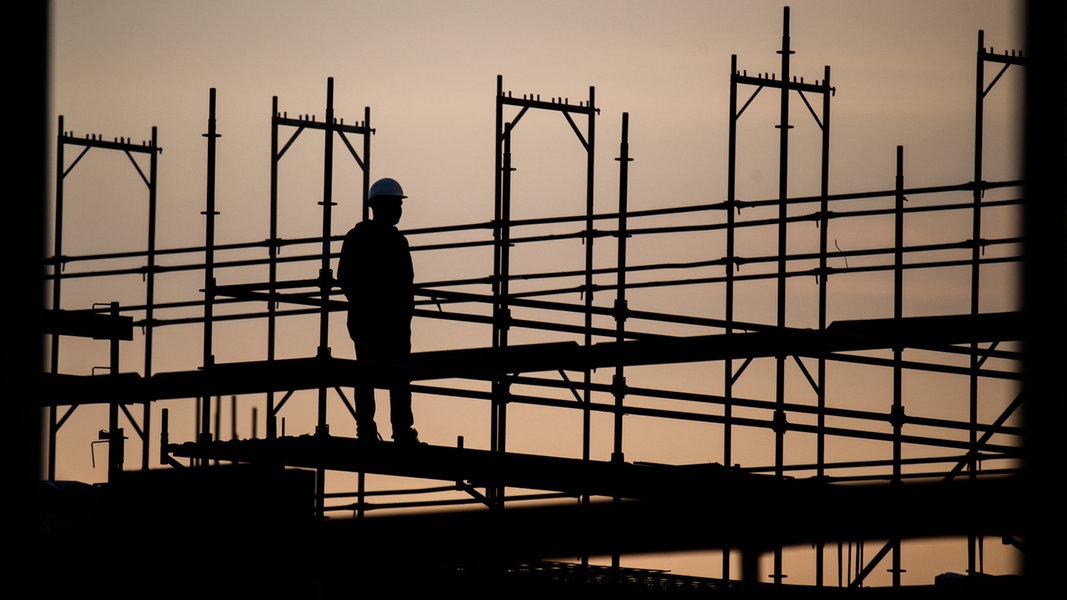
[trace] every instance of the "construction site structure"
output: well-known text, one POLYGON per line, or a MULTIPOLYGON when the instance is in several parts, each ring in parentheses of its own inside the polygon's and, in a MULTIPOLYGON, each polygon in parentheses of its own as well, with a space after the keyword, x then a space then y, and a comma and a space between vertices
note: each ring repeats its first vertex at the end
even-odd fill
POLYGON ((977 32, 973 179, 936 186, 910 187, 905 180, 905 149, 898 146, 894 187, 855 193, 830 194, 831 70, 812 81, 797 77, 785 8, 780 74, 750 75, 731 59, 728 184, 722 201, 635 211, 628 206, 629 114, 621 113, 617 209, 598 213, 594 199, 597 103, 593 86, 583 100, 512 95, 496 77, 495 213, 485 222, 405 231, 415 253, 491 252, 492 273, 450 280, 418 280, 416 318, 464 326, 463 347, 414 353, 412 361, 413 392, 434 402, 474 400, 490 406, 486 447, 357 443, 349 392, 356 381, 378 381, 384 367, 333 356, 337 323, 346 306, 334 276, 341 237, 335 224, 335 153, 351 155, 362 181, 363 216, 371 177, 371 110, 348 125, 335 114, 332 78, 327 82, 325 118, 289 117, 273 99, 270 226, 266 239, 234 243, 216 241, 216 90, 210 90, 206 133, 207 177, 203 246, 157 248, 156 172, 162 151, 155 129, 147 143, 74 136, 59 117, 52 254, 46 261, 50 300, 44 324, 50 358, 40 407, 46 412, 48 508, 42 524, 62 556, 86 549, 82 535, 108 535, 130 547, 124 558, 155 574, 168 560, 186 558, 205 571, 255 563, 272 576, 244 573, 227 582, 267 591, 314 582, 325 597, 364 577, 458 589, 604 589, 674 592, 871 589, 944 592, 953 577, 923 587, 905 584, 907 544, 913 540, 958 539, 966 567, 963 582, 1011 587, 1016 578, 984 573, 986 542, 1021 548, 1025 503, 1019 492, 1023 466, 1022 307, 986 309, 982 289, 1017 279, 1023 260, 1021 232, 1009 228, 1025 202, 1023 180, 988 181, 983 173, 984 106, 1003 76, 1028 65, 1020 51, 993 53, 977 32), (67 255, 64 246, 64 179, 91 150, 126 153, 148 190, 147 249, 113 254, 67 255), (584 213, 525 219, 512 218, 512 144, 525 114, 558 113, 587 156, 584 213), (287 239, 280 235, 278 174, 288 149, 311 134, 321 134, 324 154, 320 237, 287 239), (737 189, 739 122, 761 92, 778 93, 779 188, 777 197, 742 201, 737 189), (99 432, 109 474, 104 485, 57 481, 58 441, 74 412, 106 406, 107 422, 99 432), (576 453, 534 454, 511 450, 515 409, 534 407, 580 415, 582 437, 576 453), (664 465, 628 457, 630 422, 706 432, 707 462, 664 465), (904 308, 909 273, 965 273, 967 310, 951 314, 911 314, 904 308), (791 123, 811 117, 819 133, 819 193, 797 197, 789 188, 791 123), (876 318, 834 319, 834 283, 882 276, 892 311, 876 318), (627 556, 696 551, 720 556, 719 577, 692 577, 627 566, 627 556), (204 341, 200 363, 186 370, 158 371, 155 335, 164 328, 194 328, 204 341), (713 289, 723 311, 718 317, 643 309, 644 293, 692 288, 713 289), (237 321, 266 329, 263 358, 233 363, 215 360, 220 327, 237 321), (71 306, 64 293, 72 282, 107 293, 114 280, 140 280, 144 301, 71 306), (676 237, 704 240, 692 256, 632 265, 633 244, 676 237), (64 371, 63 352, 70 338, 100 340, 109 365, 91 374, 64 371), (525 248, 561 244, 581 248, 574 270, 523 260, 542 270, 518 270, 514 255, 525 248), (317 347, 305 357, 280 354, 284 320, 316 319, 317 347), (695 364, 707 379, 683 386, 643 385, 650 371, 695 364), (833 235, 857 223, 876 223, 880 232, 866 247, 841 250, 833 235), (306 392, 314 397, 314 429, 287 435, 285 418, 306 392), (925 411, 931 381, 961 394, 963 411, 925 411), (738 319, 737 296, 765 289, 771 318, 738 319), (745 465, 739 444, 750 435, 773 446, 771 462, 745 465), (193 273, 199 284, 177 298, 159 293, 162 278, 193 273), (849 370, 871 383, 865 399, 832 390, 849 370), (798 548, 813 580, 792 584, 784 556, 798 548), (138 372, 121 372, 119 356, 134 346, 144 362, 138 372), (171 420, 171 412, 195 403, 193 432, 171 420), (252 412, 251 431, 237 431, 238 409, 252 412), (798 290, 815 295, 802 309, 791 301, 798 290), (405 477, 426 487, 399 486, 405 477))

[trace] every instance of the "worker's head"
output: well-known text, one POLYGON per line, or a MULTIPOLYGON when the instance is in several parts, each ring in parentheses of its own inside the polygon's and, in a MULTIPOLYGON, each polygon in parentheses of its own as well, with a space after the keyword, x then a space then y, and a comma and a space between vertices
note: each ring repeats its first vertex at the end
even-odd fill
POLYGON ((383 178, 376 181, 371 187, 368 194, 368 204, 372 211, 374 220, 387 222, 394 225, 399 222, 402 212, 402 202, 405 197, 401 185, 393 178, 383 178))

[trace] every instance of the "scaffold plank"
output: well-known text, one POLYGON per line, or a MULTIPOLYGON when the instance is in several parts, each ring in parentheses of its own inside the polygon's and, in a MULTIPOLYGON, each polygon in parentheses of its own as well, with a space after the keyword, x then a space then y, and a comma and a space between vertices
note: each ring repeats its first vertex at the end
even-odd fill
MULTIPOLYGON (((511 374, 545 371, 593 369, 621 365, 661 365, 734 359, 796 355, 819 357, 833 353, 910 347, 923 348, 980 342, 1000 342, 1020 339, 1020 313, 998 313, 990 314, 921 317, 840 322, 823 330, 782 328, 766 331, 606 342, 583 347, 575 342, 557 342, 497 348, 476 348, 413 353, 408 373, 412 380, 463 378, 486 380, 511 374)), ((89 376, 45 374, 44 406, 104 403, 133 403, 154 400, 352 386, 363 378, 373 378, 389 372, 392 366, 330 357, 303 358, 218 364, 194 371, 160 373, 147 378, 132 374, 89 376)))

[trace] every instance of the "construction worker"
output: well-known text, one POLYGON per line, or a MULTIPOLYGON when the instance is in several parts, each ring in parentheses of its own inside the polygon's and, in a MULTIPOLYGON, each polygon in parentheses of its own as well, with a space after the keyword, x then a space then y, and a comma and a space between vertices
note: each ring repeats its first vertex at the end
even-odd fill
MULTIPOLYGON (((358 223, 345 235, 337 271, 339 284, 349 303, 347 322, 348 331, 354 343, 357 360, 367 365, 367 371, 383 376, 381 385, 389 390, 392 438, 396 443, 419 444, 417 431, 413 428, 412 399, 406 366, 411 350, 411 322, 414 305, 413 268, 409 245, 405 237, 396 227, 401 218, 404 193, 399 183, 390 177, 377 180, 371 187, 367 196, 372 218, 358 223)), ((354 391, 358 440, 375 442, 381 439, 375 420, 375 385, 361 382, 354 391)))

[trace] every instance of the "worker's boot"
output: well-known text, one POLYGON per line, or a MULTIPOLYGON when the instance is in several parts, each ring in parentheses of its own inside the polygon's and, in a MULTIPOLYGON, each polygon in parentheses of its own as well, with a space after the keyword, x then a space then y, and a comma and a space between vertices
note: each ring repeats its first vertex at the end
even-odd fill
POLYGON ((392 437, 395 443, 406 445, 419 445, 424 443, 419 440, 417 431, 413 427, 410 427, 398 430, 394 430, 392 437))
POLYGON ((380 435, 374 422, 362 424, 357 424, 357 438, 360 442, 373 443, 380 441, 381 439, 380 435))

